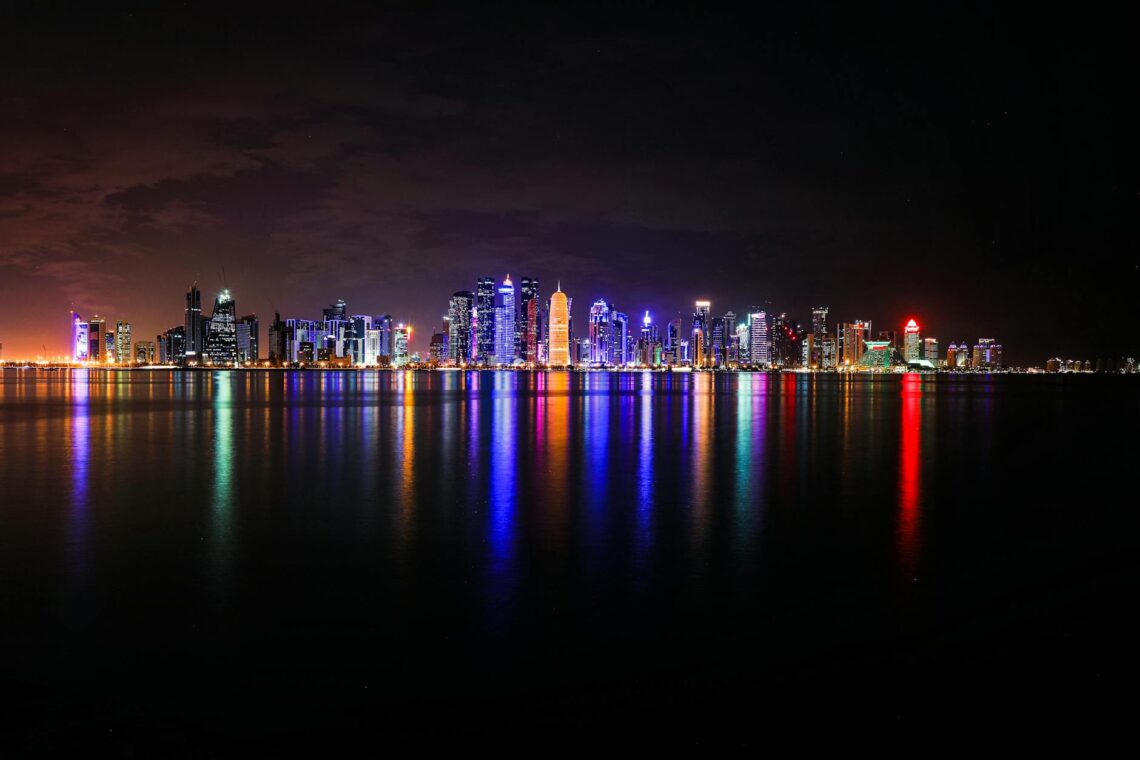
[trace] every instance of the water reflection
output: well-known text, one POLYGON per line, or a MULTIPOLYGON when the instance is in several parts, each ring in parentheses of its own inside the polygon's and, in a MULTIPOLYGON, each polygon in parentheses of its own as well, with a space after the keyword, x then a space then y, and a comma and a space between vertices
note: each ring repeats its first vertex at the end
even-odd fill
POLYGON ((899 498, 898 531, 897 542, 901 567, 906 577, 913 578, 917 576, 920 547, 920 528, 922 432, 922 393, 921 376, 917 374, 905 374, 901 381, 901 402, 899 484, 898 490, 899 498))
POLYGON ((72 575, 82 586, 88 574, 90 565, 90 526, 89 491, 91 484, 90 461, 90 374, 86 369, 72 371, 69 389, 71 396, 68 416, 65 421, 68 430, 71 485, 70 519, 68 525, 67 561, 72 575))
POLYGON ((210 553, 214 577, 218 583, 224 597, 228 588, 229 574, 232 562, 234 478, 234 426, 232 402, 232 385, 238 376, 232 373, 218 372, 213 374, 209 388, 213 395, 211 406, 213 421, 213 483, 210 519, 211 542, 210 553))
POLYGON ((499 626, 505 624, 514 595, 516 581, 514 567, 517 534, 517 514, 516 421, 515 412, 517 400, 513 389, 519 375, 512 373, 496 373, 493 382, 490 453, 489 488, 489 516, 487 530, 487 542, 489 549, 489 586, 499 626))

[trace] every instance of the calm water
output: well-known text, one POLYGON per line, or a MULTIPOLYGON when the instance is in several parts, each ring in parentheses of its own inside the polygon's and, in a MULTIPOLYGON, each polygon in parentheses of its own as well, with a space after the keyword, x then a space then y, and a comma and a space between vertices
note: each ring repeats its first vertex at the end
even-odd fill
POLYGON ((603 726, 681 744, 757 744, 771 721, 859 716, 866 721, 923 721, 988 708, 1092 716, 1112 707, 1107 690, 1135 678, 1132 612, 1137 575, 1136 439, 1140 384, 1128 377, 862 377, 463 373, 34 373, 8 370, 0 384, 0 655, 6 749, 35 755, 98 745, 116 751, 222 754, 247 742, 348 741, 367 736, 520 736, 525 729, 581 736, 603 726))

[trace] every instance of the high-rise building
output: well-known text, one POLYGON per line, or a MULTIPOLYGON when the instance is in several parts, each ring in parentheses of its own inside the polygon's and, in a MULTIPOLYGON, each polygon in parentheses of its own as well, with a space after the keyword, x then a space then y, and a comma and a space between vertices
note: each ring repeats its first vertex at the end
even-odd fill
POLYGON ((748 316, 749 338, 749 363, 754 366, 769 366, 771 362, 771 344, 769 334, 769 329, 766 312, 762 309, 752 309, 748 316))
POLYGON ((401 323, 396 326, 394 333, 394 343, 393 364, 398 367, 404 367, 409 361, 409 349, 412 332, 412 326, 401 323))
POLYGON ((131 363, 131 326, 129 322, 120 320, 116 322, 116 328, 114 340, 114 348, 115 362, 122 365, 126 365, 131 363))
POLYGON ((706 356, 710 334, 710 320, 711 302, 699 300, 695 302, 695 308, 692 319, 692 328, 691 333, 700 333, 700 339, 692 345, 698 350, 699 355, 692 358, 693 366, 702 366, 708 361, 706 356))
POLYGON ((555 292, 551 295, 549 307, 549 330, 548 365, 554 367, 561 367, 570 366, 569 304, 566 295, 560 290, 560 282, 555 292))
POLYGON ((156 343, 151 341, 138 341, 133 344, 134 358, 134 363, 142 365, 154 364, 156 359, 156 343))
POLYGON ((589 350, 586 361, 593 366, 603 366, 610 362, 612 349, 612 310, 605 300, 599 298, 592 304, 589 314, 589 350))
POLYGON ((831 335, 828 326, 828 318, 829 308, 825 306, 817 306, 812 309, 812 332, 809 344, 809 362, 811 367, 824 370, 835 367, 834 346, 834 340, 831 335))
POLYGON ((448 358, 454 365, 459 366, 467 364, 472 358, 472 319, 475 308, 475 294, 470 291, 456 291, 449 301, 448 316, 448 329, 449 333, 448 350, 448 358))
POLYGON ((196 362, 204 355, 205 333, 204 325, 201 313, 201 294, 195 282, 186 294, 186 301, 184 325, 185 341, 185 357, 187 361, 196 362))
POLYGON ((745 320, 736 326, 734 333, 729 340, 734 347, 737 366, 746 365, 750 364, 750 341, 749 326, 746 318, 745 320))
POLYGON ((242 316, 238 322, 236 328, 237 358, 238 362, 243 363, 247 362, 256 363, 259 359, 259 322, 256 314, 242 316))
POLYGON ((722 367, 727 364, 727 355, 728 337, 725 317, 712 317, 711 324, 709 347, 710 361, 713 366, 722 367))
POLYGON ((705 358, 704 335, 704 331, 696 324, 694 319, 694 323, 688 347, 688 356, 692 367, 703 367, 706 363, 705 358))
POLYGON ((89 319, 88 340, 88 357, 91 362, 100 362, 105 361, 106 355, 104 346, 105 320, 97 315, 89 319))
POLYGON ((116 348, 117 344, 116 335, 114 331, 106 331, 104 334, 104 342, 103 351, 106 363, 114 363, 118 361, 118 356, 116 348))
POLYGON ((853 322, 838 323, 836 333, 836 345, 837 359, 839 366, 858 366, 862 357, 866 341, 870 340, 871 332, 871 321, 857 320, 853 322))
POLYGON ((210 364, 217 366, 233 366, 237 361, 236 322, 236 305, 228 290, 224 289, 216 296, 209 324, 209 330, 205 343, 205 354, 210 364))
POLYGON ((735 312, 730 310, 723 315, 724 325, 725 359, 726 364, 734 365, 738 363, 740 357, 739 344, 736 340, 736 316, 735 312))
POLYGON ((998 368, 1002 366, 1002 347, 992 338, 979 338, 973 349, 973 357, 972 366, 976 369, 985 369, 998 368))
POLYGON ((817 306, 812 309, 812 332, 817 335, 825 334, 829 332, 828 325, 828 316, 829 308, 825 306, 817 306))
POLYGON ((480 364, 492 364, 495 359, 495 286, 493 278, 484 277, 477 280, 476 301, 476 361, 480 364))
POLYGON ((612 327, 610 361, 614 366, 623 366, 629 362, 629 346, 630 342, 629 319, 625 313, 612 311, 612 327))
POLYGON ((667 323, 663 345, 664 347, 664 360, 667 364, 674 365, 678 365, 687 360, 687 355, 683 355, 681 347, 682 322, 681 318, 676 318, 667 323))
POLYGON ((448 354, 449 332, 438 332, 432 334, 429 344, 429 360, 434 364, 440 364, 444 362, 448 359, 448 354))
POLYGON ((281 321, 279 313, 275 312, 274 316, 274 320, 269 329, 268 334, 268 358, 271 364, 275 365, 279 365, 287 361, 285 324, 281 321))
POLYGON ((72 312, 72 332, 73 360, 77 362, 84 362, 89 361, 90 357, 89 344, 89 323, 83 320, 79 314, 72 312))
POLYGON ((533 362, 537 344, 537 321, 538 279, 534 277, 522 277, 520 284, 517 321, 515 330, 516 334, 516 356, 524 361, 533 362), (532 310, 532 304, 536 307, 532 310))
POLYGON ((640 364, 651 367, 661 364, 661 347, 656 325, 652 321, 649 311, 646 310, 643 319, 638 344, 636 361, 640 364))
POLYGON ((159 362, 164 364, 177 363, 183 361, 185 354, 185 325, 181 325, 170 328, 158 337, 159 362))
POLYGON ((515 307, 515 289, 508 274, 498 289, 495 307, 495 351, 494 360, 497 365, 511 365, 514 361, 517 344, 515 332, 517 317, 515 307))
POLYGON ((379 355, 381 364, 391 363, 395 353, 394 336, 396 324, 390 314, 383 314, 372 317, 372 328, 379 331, 379 355))
POLYGON ((904 361, 908 363, 918 361, 922 359, 922 347, 919 327, 917 323, 914 319, 909 319, 904 329, 904 340, 903 355, 904 361))
POLYGON ((939 344, 937 338, 925 338, 923 341, 923 358, 930 362, 935 366, 938 366, 939 360, 939 344))
POLYGON ((339 299, 328 307, 322 310, 323 321, 347 321, 347 307, 346 303, 343 299, 339 299))
POLYGON ((771 362, 773 366, 791 368, 802 364, 802 346, 803 332, 797 322, 788 318, 786 313, 781 313, 773 319, 771 335, 772 349, 771 362))

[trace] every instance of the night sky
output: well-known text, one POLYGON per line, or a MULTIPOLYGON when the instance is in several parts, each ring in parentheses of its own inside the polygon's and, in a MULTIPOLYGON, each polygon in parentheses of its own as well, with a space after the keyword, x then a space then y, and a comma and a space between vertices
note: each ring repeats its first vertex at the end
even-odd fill
POLYGON ((299 13, 278 4, 237 17, 223 5, 6 3, 0 25, 0 334, 4 359, 66 352, 68 309, 131 321, 138 340, 182 322, 183 293, 194 280, 212 297, 223 269, 241 314, 314 318, 329 301, 344 297, 351 313, 390 313, 417 326, 414 349, 424 351, 453 290, 473 289, 477 276, 538 275, 545 296, 560 278, 580 321, 590 301, 602 296, 633 316, 647 308, 664 320, 708 297, 715 313, 759 304, 809 323, 811 305, 830 305, 832 320, 872 319, 875 330, 897 328, 912 315, 943 344, 991 335, 1005 344, 1009 362, 1041 365, 1049 355, 1118 356, 1140 349, 1135 322, 1140 251, 1137 221, 1135 12, 1124 6, 1002 7, 989 4, 814 5, 737 16, 705 10, 678 12, 643 3, 625 11, 488 9, 425 12, 318 3, 299 13))

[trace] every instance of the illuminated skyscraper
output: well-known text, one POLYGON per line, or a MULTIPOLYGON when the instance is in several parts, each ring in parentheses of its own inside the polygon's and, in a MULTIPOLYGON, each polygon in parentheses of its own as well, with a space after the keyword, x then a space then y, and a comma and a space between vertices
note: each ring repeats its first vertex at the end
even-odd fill
POLYGON ((116 338, 115 332, 107 330, 104 334, 103 349, 104 347, 104 361, 108 363, 113 363, 117 361, 116 338))
POLYGON ((835 367, 834 340, 828 329, 828 307, 818 306, 812 309, 812 332, 809 344, 809 364, 814 368, 826 370, 835 367))
POLYGON ((660 350, 660 343, 656 326, 653 323, 648 309, 643 316, 636 360, 640 364, 648 366, 656 366, 661 363, 660 350))
POLYGON ((114 340, 114 348, 115 362, 119 364, 126 365, 131 364, 131 327, 130 323, 121 320, 116 322, 116 328, 114 340))
POLYGON ((259 360, 260 341, 259 332, 260 334, 259 321, 256 315, 250 314, 242 317, 237 324, 236 340, 237 346, 237 358, 239 362, 255 362, 259 360))
POLYGON ((489 364, 495 361, 495 286, 493 278, 484 277, 477 280, 476 299, 476 361, 481 364, 489 364))
POLYGON ((757 366, 767 366, 771 364, 771 346, 768 323, 766 313, 763 309, 751 310, 748 318, 749 332, 749 350, 750 364, 757 366))
POLYGON ((286 333, 284 323, 281 321, 279 313, 275 312, 273 322, 270 326, 268 332, 268 358, 271 364, 277 365, 286 361, 286 333))
POLYGON ((338 299, 336 302, 325 308, 322 311, 323 320, 327 322, 332 320, 347 321, 347 309, 346 302, 342 299, 338 299))
POLYGON ((592 366, 603 366, 611 361, 612 343, 612 312, 610 307, 604 299, 597 299, 591 307, 589 314, 589 350, 587 360, 592 366))
POLYGON ((937 338, 925 338, 923 341, 923 358, 931 362, 934 366, 938 366, 939 360, 939 344, 937 338))
POLYGON ((205 331, 201 311, 201 294, 195 283, 186 294, 186 303, 184 324, 185 340, 185 357, 190 360, 195 361, 204 354, 205 331))
POLYGON ((538 277, 523 277, 520 284, 518 313, 516 327, 516 346, 515 355, 525 361, 533 362, 537 351, 538 299, 538 277))
POLYGON ((471 361, 472 355, 471 345, 472 335, 472 318, 475 307, 475 295, 470 291, 456 291, 449 301, 448 320, 449 341, 448 346, 448 359, 457 366, 464 365, 471 361))
POLYGON ((839 366, 858 366, 864 350, 864 344, 871 338, 871 321, 857 320, 849 323, 838 323, 836 333, 836 342, 837 360, 839 366))
POLYGON ((711 301, 696 301, 692 321, 692 328, 691 333, 700 333, 699 341, 691 345, 690 353, 696 351, 699 355, 694 354, 691 358, 694 366, 703 366, 706 362, 710 332, 710 321, 711 301))
POLYGON ((515 290, 508 274, 498 290, 495 308, 495 363, 499 365, 511 365, 514 360, 517 343, 515 332, 517 318, 515 308, 515 290))
POLYGON ((105 361, 106 357, 104 344, 105 324, 105 320, 97 315, 90 319, 88 333, 88 357, 90 361, 95 362, 105 361))
POLYGON ((89 344, 89 323, 82 320, 79 314, 72 312, 72 332, 73 360, 77 362, 85 362, 90 359, 89 344))
POLYGON ((412 335, 412 327, 403 323, 399 323, 395 328, 393 332, 393 340, 394 344, 393 349, 393 364, 398 367, 404 367, 409 361, 409 347, 412 335))
POLYGON ((236 321, 236 305, 228 290, 224 289, 215 299, 213 311, 209 323, 209 330, 205 345, 205 353, 211 365, 232 366, 237 362, 236 321))
POLYGON ((561 367, 570 366, 569 317, 569 307, 566 295, 561 291, 559 282, 557 290, 551 295, 549 309, 549 348, 548 365, 554 367, 561 367))
POLYGON ((918 324, 914 319, 910 319, 907 323, 904 329, 904 340, 903 355, 904 361, 908 363, 922 359, 922 347, 918 324))
POLYGON ((709 356, 710 362, 713 366, 722 367, 726 365, 727 361, 727 335, 726 322, 724 317, 714 317, 711 321, 710 337, 709 344, 709 356))
POLYGON ((169 364, 181 361, 185 355, 185 326, 179 325, 169 329, 158 337, 159 362, 165 364, 169 364))
POLYGON ((624 366, 629 360, 629 349, 630 337, 628 316, 623 312, 612 311, 612 331, 610 361, 616 366, 624 366))
POLYGON ((372 323, 372 329, 379 331, 379 351, 378 355, 382 364, 386 362, 390 364, 394 356, 394 336, 396 324, 391 315, 387 314, 373 316, 372 323))
POLYGON ((681 318, 676 318, 667 323, 664 341, 664 351, 666 363, 675 365, 680 364, 683 360, 687 360, 687 356, 683 355, 681 344, 682 322, 681 318))

